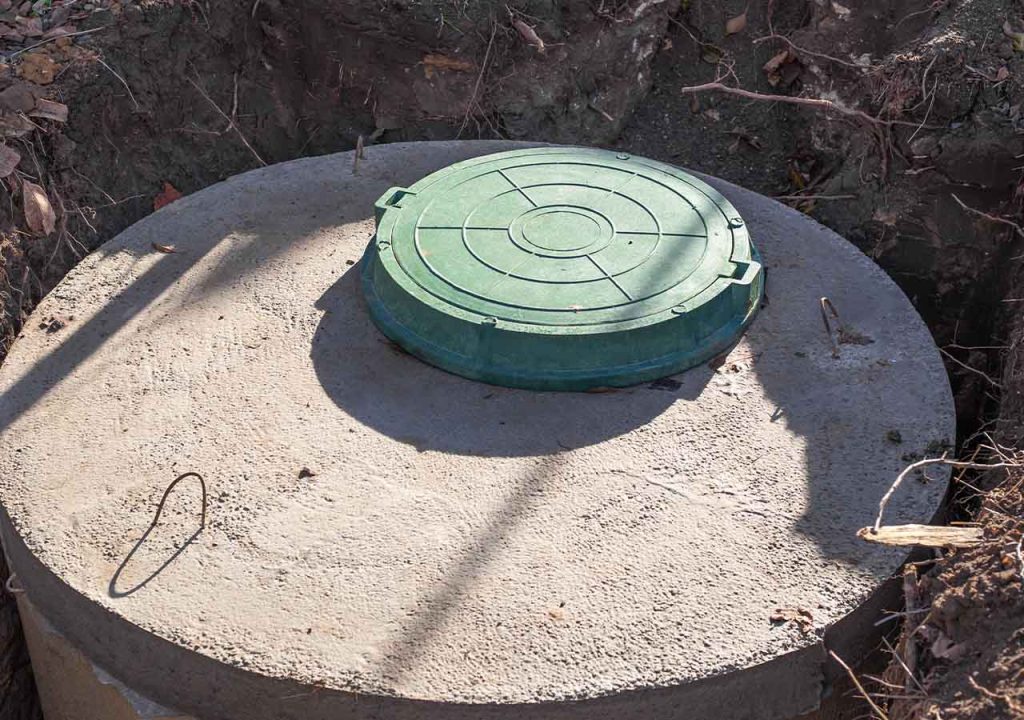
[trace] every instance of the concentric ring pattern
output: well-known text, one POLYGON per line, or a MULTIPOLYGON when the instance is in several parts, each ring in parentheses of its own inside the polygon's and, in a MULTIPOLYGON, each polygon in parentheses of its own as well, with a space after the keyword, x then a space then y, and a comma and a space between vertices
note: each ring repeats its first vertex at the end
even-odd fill
MULTIPOLYGON (((548 354, 532 340, 547 338, 629 332, 685 318, 690 328, 674 341, 656 341, 627 354, 627 365, 650 363, 656 356, 677 355, 685 344, 687 354, 722 325, 734 324, 741 331, 753 307, 751 297, 760 293, 760 268, 741 219, 729 203, 707 184, 671 166, 612 152, 571 148, 546 148, 493 155, 457 164, 424 179, 407 189, 394 188, 382 197, 377 208, 378 231, 367 258, 367 292, 376 321, 395 340, 423 357, 429 344, 470 358, 474 365, 495 343, 480 343, 479 327, 518 333, 519 344, 531 335, 529 363, 544 362, 548 354), (452 321, 477 326, 452 347, 446 339, 452 321), (713 301, 721 295, 730 300, 727 308, 713 301)), ((571 372, 565 343, 551 342, 552 371, 571 372)))

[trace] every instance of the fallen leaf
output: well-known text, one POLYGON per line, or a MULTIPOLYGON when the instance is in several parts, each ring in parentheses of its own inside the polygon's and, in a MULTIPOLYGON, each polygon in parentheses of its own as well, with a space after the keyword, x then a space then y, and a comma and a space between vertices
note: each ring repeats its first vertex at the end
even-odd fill
POLYGON ((735 136, 738 141, 742 141, 755 150, 759 150, 763 149, 763 144, 759 138, 748 132, 745 128, 737 127, 729 131, 729 134, 735 136))
POLYGON ((41 52, 25 54, 21 63, 18 67, 18 73, 22 78, 40 85, 47 85, 52 83, 61 66, 52 60, 49 56, 41 52))
POLYGON ((999 68, 995 76, 997 81, 1000 82, 1005 80, 1010 77, 1010 72, 1005 65, 999 68))
POLYGON ((36 125, 29 120, 23 114, 19 113, 0 112, 0 136, 5 137, 22 137, 35 129, 36 125))
POLYGON ((545 51, 545 45, 532 26, 517 18, 512 20, 512 24, 528 44, 536 48, 537 52, 543 54, 545 51))
POLYGON ((54 231, 56 219, 55 213, 43 188, 29 181, 23 181, 22 188, 24 211, 27 225, 34 232, 49 235, 54 231))
POLYGON ((1004 35, 1012 40, 1013 49, 1018 52, 1024 51, 1024 33, 1014 31, 1009 21, 1005 21, 1002 28, 1004 35))
POLYGON ((51 27, 50 29, 43 33, 43 39, 48 39, 57 38, 68 35, 75 32, 75 26, 71 25, 61 25, 59 26, 51 27))
POLYGON ((937 658, 955 661, 964 655, 967 648, 966 643, 955 644, 950 638, 940 631, 931 646, 930 650, 932 655, 937 658))
POLYGON ((840 19, 844 20, 848 20, 851 14, 851 10, 847 7, 833 0, 831 4, 833 10, 840 19))
POLYGON ((52 120, 63 123, 68 121, 68 107, 64 104, 59 102, 43 99, 39 99, 36 103, 35 109, 29 112, 29 116, 52 120))
POLYGON ((0 178, 6 178, 12 173, 19 163, 21 159, 21 155, 14 149, 6 145, 0 145, 0 178))
POLYGON ((36 107, 37 96, 33 89, 35 87, 28 83, 18 82, 0 92, 0 110, 15 112, 27 112, 36 107))
POLYGON ((15 28, 3 23, 0 23, 0 37, 2 37, 16 42, 20 42, 24 40, 25 36, 24 34, 15 28))
POLYGON ((782 64, 790 60, 791 51, 787 48, 771 58, 763 67, 764 72, 769 75, 776 72, 782 64))
POLYGON ((182 193, 175 188, 170 182, 165 182, 162 191, 155 196, 153 204, 154 210, 158 210, 182 197, 182 193))
POLYGON ((174 246, 160 244, 155 242, 151 242, 151 247, 158 252, 166 254, 172 254, 177 252, 174 246))
POLYGON ((72 7, 67 5, 63 5, 53 9, 46 17, 46 24, 49 28, 54 29, 63 25, 69 20, 72 14, 72 7))
POLYGON ((794 165, 790 164, 788 169, 789 173, 789 177, 792 184, 797 190, 802 190, 807 186, 803 175, 794 165))
POLYGON ((747 25, 747 13, 745 10, 742 14, 728 20, 725 26, 725 31, 726 35, 730 35, 739 33, 746 29, 747 25))
POLYGON ((796 623, 801 631, 807 633, 813 630, 813 615, 811 611, 801 607, 794 608, 777 608, 770 617, 770 622, 778 624, 792 622, 796 623))
POLYGON ((18 29, 28 37, 38 37, 43 35, 42 19, 38 17, 25 17, 19 16, 15 18, 18 29))

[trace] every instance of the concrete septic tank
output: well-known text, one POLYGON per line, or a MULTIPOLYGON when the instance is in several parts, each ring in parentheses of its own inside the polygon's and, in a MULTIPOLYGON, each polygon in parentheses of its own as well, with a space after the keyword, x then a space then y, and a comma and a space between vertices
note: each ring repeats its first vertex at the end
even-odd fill
MULTIPOLYGON (((390 186, 407 186, 457 161, 528 145, 483 141, 372 146, 355 170, 352 153, 300 160, 250 172, 184 198, 138 223, 88 257, 40 304, 0 371, 0 523, 48 720, 193 717, 203 720, 696 718, 787 718, 816 709, 837 675, 828 649, 853 663, 875 642, 872 626, 904 553, 857 540, 906 457, 954 439, 953 405, 943 364, 924 324, 895 284, 852 245, 797 212, 719 180, 705 179, 739 211, 768 271, 767 296, 753 323, 726 356, 668 378, 608 393, 541 392, 488 385, 437 369, 401 351, 375 328, 362 295, 359 260, 374 234, 373 204, 390 186), (842 320, 837 353, 822 323, 821 297, 828 297, 842 320), (813 628, 770 622, 778 607, 810 610, 813 628)), ((946 481, 906 483, 888 509, 889 522, 927 522, 940 507, 946 481)))

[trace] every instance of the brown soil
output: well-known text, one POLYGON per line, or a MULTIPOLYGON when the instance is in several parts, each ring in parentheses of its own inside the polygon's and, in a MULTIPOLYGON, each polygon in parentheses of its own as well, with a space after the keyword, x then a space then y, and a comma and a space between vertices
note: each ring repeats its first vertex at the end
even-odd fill
MULTIPOLYGON (((38 300, 87 252, 167 201, 258 165, 398 140, 503 137, 620 147, 713 174, 770 195, 803 196, 789 202, 855 242, 900 282, 949 354, 965 456, 980 446, 975 431, 995 427, 1004 445, 1018 447, 1024 436, 1024 323, 1018 318, 1023 290, 1024 231, 1019 230, 1024 139, 1024 49, 1002 30, 1024 31, 1024 15, 1019 0, 587 0, 510 2, 454 0, 170 0, 36 3, 37 11, 0 1, 0 27, 25 29, 22 39, 0 32, 8 62, 0 67, 0 137, 22 156, 17 168, 3 179, 0 226, 0 355, 38 300), (758 93, 831 100, 833 109, 681 89, 715 80, 758 93), (52 233, 25 214, 26 182, 39 185, 56 211, 52 233), (40 97, 68 106, 67 122, 39 117, 40 97), (13 57, 8 54, 43 40, 47 43, 13 57), (96 31, 59 39, 62 32, 96 31)), ((993 718, 1024 714, 1022 604, 1015 545, 1023 530, 1021 497, 1012 476, 965 480, 992 486, 985 499, 958 485, 953 514, 977 513, 992 541, 978 549, 947 553, 912 584, 912 602, 931 610, 910 616, 900 648, 915 648, 914 681, 897 664, 875 685, 892 718, 993 718)), ((34 717, 30 680, 9 598, 0 605, 0 719, 34 717)))

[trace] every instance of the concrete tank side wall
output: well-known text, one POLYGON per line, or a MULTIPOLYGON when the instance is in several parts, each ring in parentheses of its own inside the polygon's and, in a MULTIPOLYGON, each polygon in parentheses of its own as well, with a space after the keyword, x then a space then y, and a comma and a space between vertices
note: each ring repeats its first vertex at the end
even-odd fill
MULTIPOLYGON (((261 676, 211 660, 155 636, 88 600, 55 576, 32 555, 13 528, 6 512, 0 512, 0 538, 24 591, 19 601, 54 628, 58 642, 46 642, 46 635, 35 627, 27 629, 33 661, 42 668, 41 692, 48 698, 47 720, 71 720, 65 708, 96 709, 95 720, 136 720, 129 702, 112 686, 103 687, 92 666, 116 667, 121 682, 139 694, 207 720, 369 720, 385 717, 391 720, 591 720, 629 716, 659 720, 679 717, 681 711, 694 720, 777 720, 817 710, 826 687, 825 672, 827 657, 823 643, 818 643, 739 672, 671 688, 636 691, 579 702, 499 705, 464 705, 366 696, 322 687, 315 692, 298 683, 261 676), (57 691, 57 677, 71 685, 57 691), (98 689, 95 699, 78 704, 98 689), (89 648, 89 659, 75 648, 89 648)), ((152 720, 189 720, 188 716, 155 716, 152 720)), ((93 720, 90 715, 76 714, 74 720, 93 720)))
POLYGON ((141 696, 96 666, 41 615, 26 594, 18 594, 18 607, 32 661, 33 670, 46 720, 196 720, 141 696))

